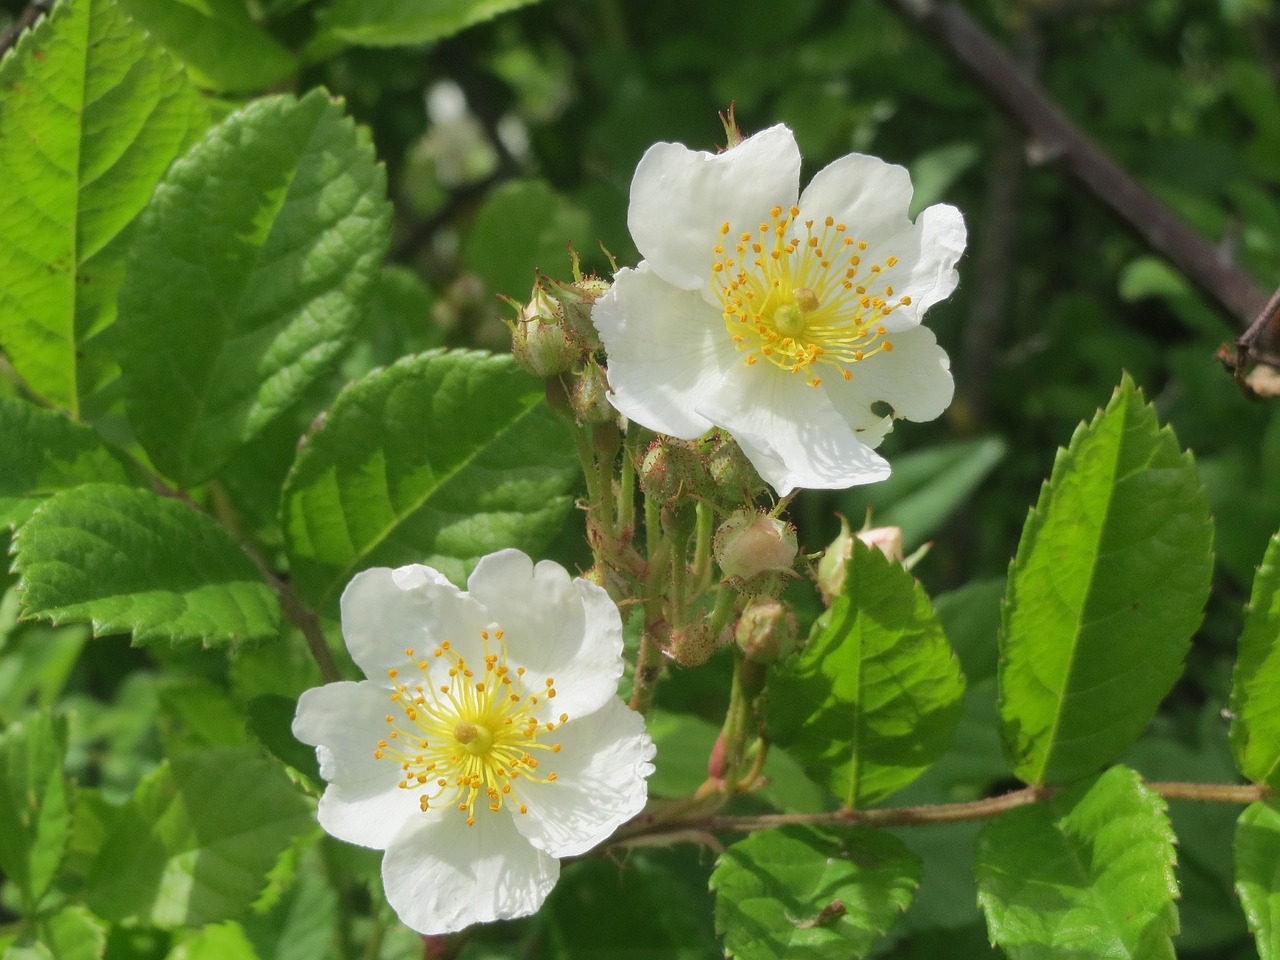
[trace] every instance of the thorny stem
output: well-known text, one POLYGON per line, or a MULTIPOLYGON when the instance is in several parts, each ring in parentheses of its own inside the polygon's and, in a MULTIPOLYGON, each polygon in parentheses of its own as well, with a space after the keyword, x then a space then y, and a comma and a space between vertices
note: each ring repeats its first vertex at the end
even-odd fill
MULTIPOLYGON (((790 813, 755 815, 712 814, 704 816, 664 817, 660 814, 642 814, 620 829, 613 838, 613 843, 626 843, 636 838, 693 832, 750 832, 793 825, 837 827, 859 826, 894 827, 920 826, 986 819, 1014 808, 1048 800, 1059 792, 1061 788, 1028 786, 1002 795, 968 802, 859 810, 842 809, 818 813, 790 813)), ((1165 799, 1237 804, 1248 804, 1269 798, 1273 793, 1267 786, 1255 784, 1207 784, 1183 782, 1148 782, 1147 788, 1165 799)))

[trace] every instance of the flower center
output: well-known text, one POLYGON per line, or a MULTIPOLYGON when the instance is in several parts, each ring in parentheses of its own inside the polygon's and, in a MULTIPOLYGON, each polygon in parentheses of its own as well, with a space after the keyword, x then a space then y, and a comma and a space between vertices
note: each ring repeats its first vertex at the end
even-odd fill
POLYGON ((399 669, 387 670, 394 687, 389 699, 400 708, 400 714, 388 713, 385 718, 390 730, 374 749, 375 758, 398 762, 402 771, 400 789, 419 791, 420 809, 452 805, 465 812, 467 825, 475 825, 475 805, 481 798, 490 811, 499 812, 510 797, 523 815, 528 809, 516 796, 518 779, 542 784, 556 781, 556 773, 539 774, 536 752, 560 753, 560 744, 538 743, 538 737, 555 730, 569 718, 563 712, 556 721, 540 722, 537 715, 556 694, 553 677, 545 680, 545 688, 526 694, 523 667, 509 668, 502 629, 481 632, 485 652, 482 676, 444 640, 429 657, 417 661, 412 647, 404 652, 422 679, 413 683, 399 681, 399 669), (448 663, 447 673, 433 684, 429 670, 434 659, 448 663))
POLYGON ((898 264, 898 257, 890 255, 881 262, 863 262, 868 243, 849 236, 846 225, 828 216, 817 231, 813 220, 798 221, 799 207, 773 207, 768 222, 759 222, 757 233, 741 232, 736 241, 730 240, 731 223, 722 224, 720 242, 713 248, 713 286, 722 305, 725 325, 738 350, 746 353, 745 364, 753 365, 763 359, 791 373, 803 374, 808 385, 816 387, 823 381, 813 367, 822 363, 835 368, 845 381, 852 379, 851 365, 894 348, 881 321, 899 307, 911 304, 910 296, 896 296, 886 273, 898 264))

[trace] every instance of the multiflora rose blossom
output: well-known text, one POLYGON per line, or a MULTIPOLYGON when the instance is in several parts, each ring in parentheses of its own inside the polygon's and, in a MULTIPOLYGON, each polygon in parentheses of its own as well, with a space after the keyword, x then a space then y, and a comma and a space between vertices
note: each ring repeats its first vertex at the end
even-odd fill
POLYGON ((343 633, 350 653, 368 680, 332 683, 303 693, 293 726, 295 737, 315 747, 327 788, 319 802, 319 823, 332 835, 355 844, 385 850, 382 873, 386 897, 403 922, 422 933, 447 933, 474 923, 527 915, 538 909, 559 877, 559 858, 581 854, 595 847, 644 806, 654 747, 641 718, 615 696, 622 669, 622 626, 617 607, 602 589, 545 560, 535 564, 520 551, 506 550, 481 558, 462 593, 436 570, 420 565, 365 570, 351 581, 341 599, 343 633))
POLYGON ((644 427, 689 440, 716 426, 730 432, 765 480, 783 496, 795 488, 841 488, 887 478, 890 466, 873 451, 898 417, 924 422, 940 415, 954 393, 947 357, 920 320, 925 311, 953 291, 966 236, 962 215, 950 205, 931 205, 913 222, 907 217, 912 190, 907 170, 870 156, 850 154, 823 168, 797 197, 801 156, 791 131, 779 124, 719 154, 697 152, 675 143, 656 143, 641 159, 632 182, 628 224, 643 259, 637 268, 620 270, 610 291, 596 305, 592 315, 607 352, 613 406, 644 427))

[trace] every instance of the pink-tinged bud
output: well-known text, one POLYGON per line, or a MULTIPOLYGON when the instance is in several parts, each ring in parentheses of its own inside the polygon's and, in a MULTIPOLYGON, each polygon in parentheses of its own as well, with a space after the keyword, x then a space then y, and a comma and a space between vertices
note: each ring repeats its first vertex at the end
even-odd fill
POLYGON ((760 600, 749 603, 740 617, 735 630, 735 640, 746 656, 755 663, 768 664, 777 663, 789 656, 797 648, 797 623, 789 609, 775 600, 760 600))
POLYGON ((904 547, 903 536, 901 528, 896 526, 874 528, 860 531, 855 535, 865 544, 878 549, 892 562, 902 563, 904 559, 904 547))
POLYGON ((901 527, 883 527, 866 529, 852 533, 845 518, 840 516, 841 531, 828 547, 818 565, 817 582, 825 604, 829 607, 843 590, 846 573, 846 566, 852 554, 852 541, 855 536, 865 544, 878 549, 892 562, 903 563, 903 539, 901 527))
POLYGON ((795 529, 786 521, 751 510, 741 510, 731 515, 718 529, 713 544, 716 559, 724 576, 750 583, 767 574, 790 573, 798 551, 795 529))

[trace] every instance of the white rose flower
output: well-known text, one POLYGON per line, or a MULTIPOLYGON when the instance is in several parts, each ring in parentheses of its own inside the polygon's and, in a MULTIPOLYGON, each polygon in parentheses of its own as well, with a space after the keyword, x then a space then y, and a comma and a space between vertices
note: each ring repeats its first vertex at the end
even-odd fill
POLYGON ((841 488, 885 479, 890 467, 873 449, 891 428, 893 416, 924 422, 940 415, 954 394, 948 358, 920 321, 924 311, 953 292, 967 232, 955 207, 931 205, 913 222, 906 215, 913 190, 906 170, 874 157, 852 153, 823 168, 797 198, 801 157, 791 131, 779 124, 719 154, 694 151, 675 143, 656 143, 642 157, 632 181, 628 225, 644 261, 618 273, 612 288, 595 306, 592 318, 606 347, 613 406, 640 425, 686 440, 719 426, 733 436, 760 474, 781 496, 796 488, 841 488), (878 402, 893 408, 890 416, 875 409, 878 402))
POLYGON ((481 558, 462 593, 435 569, 420 565, 365 570, 352 579, 340 601, 346 646, 368 680, 332 683, 303 693, 292 729, 299 740, 314 746, 327 787, 319 804, 319 822, 331 835, 355 844, 385 850, 381 872, 387 898, 403 922, 421 933, 447 933, 477 923, 526 915, 538 910, 559 877, 559 858, 588 852, 644 807, 654 748, 642 718, 615 696, 622 669, 622 627, 618 609, 603 590, 544 560, 536 565, 520 551, 506 550, 481 558))

